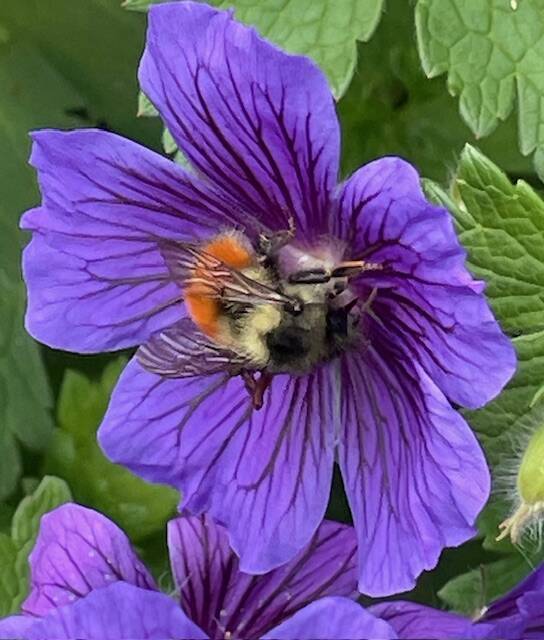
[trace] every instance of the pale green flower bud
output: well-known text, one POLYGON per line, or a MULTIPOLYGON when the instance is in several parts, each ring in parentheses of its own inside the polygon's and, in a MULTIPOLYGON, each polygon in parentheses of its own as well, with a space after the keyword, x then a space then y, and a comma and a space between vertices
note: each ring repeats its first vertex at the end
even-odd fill
POLYGON ((534 431, 523 454, 517 476, 518 506, 514 514, 499 525, 501 532, 497 539, 497 541, 509 536, 514 544, 519 542, 525 529, 532 524, 541 520, 544 516, 544 423, 534 431))

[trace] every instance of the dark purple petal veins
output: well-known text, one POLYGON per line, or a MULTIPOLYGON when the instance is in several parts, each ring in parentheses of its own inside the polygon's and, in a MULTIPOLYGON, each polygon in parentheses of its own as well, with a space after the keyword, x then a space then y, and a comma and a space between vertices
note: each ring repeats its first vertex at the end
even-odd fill
POLYGON ((172 568, 180 593, 182 609, 212 638, 237 637, 258 638, 313 601, 326 596, 352 596, 356 586, 356 543, 354 530, 350 527, 327 521, 323 522, 307 547, 292 560, 281 567, 263 575, 250 575, 240 572, 238 559, 230 547, 226 530, 207 517, 187 517, 174 520, 169 524, 169 545, 172 568))
POLYGON ((325 77, 308 58, 287 55, 259 37, 254 30, 235 22, 230 12, 222 12, 200 3, 156 5, 150 9, 147 43, 139 74, 142 89, 158 109, 178 144, 195 168, 239 203, 240 209, 255 215, 272 230, 286 228, 291 216, 304 237, 315 237, 329 230, 329 197, 336 183, 339 153, 339 129, 332 96, 325 77))
POLYGON ((323 367, 310 376, 293 377, 277 375, 266 393, 263 409, 253 411, 243 379, 220 375, 182 379, 162 379, 143 370, 136 361, 132 361, 121 377, 99 432, 99 441, 108 457, 150 480, 169 483, 182 489, 185 507, 194 513, 207 511, 229 529, 233 547, 241 557, 241 568, 246 571, 262 573, 290 560, 310 539, 323 517, 329 494, 333 462, 333 424, 329 418, 333 413, 334 396, 329 370, 323 367))
POLYGON ((339 461, 358 536, 360 577, 359 588, 363 593, 380 596, 411 589, 422 570, 434 568, 443 547, 459 545, 474 534, 473 523, 489 494, 489 474, 483 454, 472 431, 418 364, 406 360, 398 348, 384 340, 384 344, 372 343, 365 352, 346 355, 342 358, 341 435, 339 449, 339 461))
POLYGON ((357 171, 341 188, 339 195, 339 214, 336 218, 336 233, 348 241, 352 259, 364 259, 381 265, 382 269, 365 271, 357 282, 360 293, 365 296, 375 289, 372 311, 386 331, 388 338, 405 351, 405 359, 417 361, 451 401, 472 408, 481 406, 497 395, 515 371, 516 361, 513 347, 496 322, 483 296, 481 283, 474 281, 465 266, 465 254, 456 237, 451 215, 444 209, 430 205, 423 196, 416 171, 407 163, 397 158, 385 158, 369 164, 357 171))
POLYGON ((156 590, 154 580, 134 553, 126 536, 117 526, 100 513, 74 504, 66 504, 42 517, 38 538, 29 559, 31 570, 31 584, 30 593, 22 607, 23 612, 40 617, 52 610, 74 602, 93 591, 106 587, 114 582, 123 581, 145 589, 156 590))
POLYGON ((42 207, 26 212, 21 226, 33 232, 33 240, 25 251, 23 268, 28 290, 29 302, 26 323, 30 334, 50 346, 84 352, 111 350, 141 343, 156 331, 170 325, 181 316, 181 293, 178 285, 174 283, 157 246, 159 239, 195 239, 214 232, 220 224, 233 224, 229 204, 173 163, 129 141, 104 131, 84 130, 72 132, 44 131, 35 134, 31 163, 37 168, 43 199, 42 207))

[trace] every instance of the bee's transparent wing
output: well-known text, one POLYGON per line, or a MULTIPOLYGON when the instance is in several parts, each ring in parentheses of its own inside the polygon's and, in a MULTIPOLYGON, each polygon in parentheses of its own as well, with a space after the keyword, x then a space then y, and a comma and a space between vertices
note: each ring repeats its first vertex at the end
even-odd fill
POLYGON ((140 364, 147 370, 163 377, 172 378, 180 378, 214 374, 220 372, 236 373, 249 364, 247 359, 225 348, 213 343, 203 334, 196 327, 190 319, 184 318, 171 327, 154 336, 145 344, 138 349, 136 356, 140 364))
POLYGON ((296 298, 284 294, 247 276, 206 252, 197 245, 189 243, 163 241, 160 246, 161 252, 174 279, 184 285, 199 284, 205 294, 231 303, 256 304, 265 302, 273 304, 285 305, 299 311, 300 303, 296 298))

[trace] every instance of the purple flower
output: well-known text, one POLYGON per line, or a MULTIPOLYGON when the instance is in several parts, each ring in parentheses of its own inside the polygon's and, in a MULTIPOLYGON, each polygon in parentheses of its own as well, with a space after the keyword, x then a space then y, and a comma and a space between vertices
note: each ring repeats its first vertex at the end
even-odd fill
POLYGON ((338 186, 339 129, 331 94, 322 73, 306 58, 284 54, 226 13, 197 2, 160 4, 151 9, 147 44, 140 68, 140 82, 192 166, 191 172, 116 135, 96 130, 36 133, 31 161, 38 171, 44 203, 24 216, 23 227, 34 232, 23 261, 29 292, 27 328, 38 339, 54 347, 87 353, 143 345, 121 377, 98 436, 107 456, 151 481, 170 483, 182 490, 184 508, 195 515, 207 511, 226 527, 244 572, 262 573, 291 560, 311 539, 325 513, 335 459, 341 469, 358 536, 360 590, 377 596, 411 588, 422 570, 434 567, 443 548, 460 544, 474 534, 473 522, 488 497, 489 479, 484 456, 471 430, 449 403, 477 408, 497 395, 516 369, 513 348, 498 326, 482 294, 483 285, 471 279, 448 212, 425 201, 415 169, 393 156, 371 162, 338 186))
POLYGON ((309 545, 289 563, 263 576, 253 576, 240 572, 237 558, 229 547, 226 531, 207 517, 185 517, 170 521, 168 529, 168 544, 176 591, 172 596, 160 593, 151 575, 137 557, 124 533, 103 515, 75 504, 66 504, 43 517, 36 545, 30 556, 31 590, 22 607, 22 614, 0 620, 0 638, 19 638, 23 640, 145 640, 219 638, 223 639, 250 638, 299 639, 364 638, 388 639, 396 637, 389 625, 373 616, 347 597, 356 593, 356 543, 353 528, 327 521, 322 523, 309 545))
POLYGON ((406 640, 455 640, 472 638, 496 640, 541 640, 544 636, 544 564, 542 564, 508 594, 496 600, 483 610, 482 614, 474 621, 459 615, 437 610, 411 602, 390 602, 372 606, 369 610, 375 615, 387 621, 395 630, 399 638, 406 640))

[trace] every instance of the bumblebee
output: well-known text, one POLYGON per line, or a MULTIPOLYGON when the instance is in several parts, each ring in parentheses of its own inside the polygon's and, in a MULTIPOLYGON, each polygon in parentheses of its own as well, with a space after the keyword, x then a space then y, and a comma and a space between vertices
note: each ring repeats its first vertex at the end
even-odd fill
POLYGON ((262 407, 262 396, 272 375, 282 373, 297 375, 308 373, 319 363, 334 357, 360 337, 357 327, 359 322, 358 299, 349 289, 349 278, 366 270, 380 267, 361 261, 341 261, 341 248, 319 248, 309 253, 292 243, 293 229, 270 235, 260 235, 256 249, 244 234, 234 230, 220 233, 201 244, 167 242, 160 248, 174 279, 181 284, 189 318, 161 334, 139 350, 138 357, 145 368, 160 375, 174 377, 213 373, 224 369, 243 376, 256 408, 262 407))

